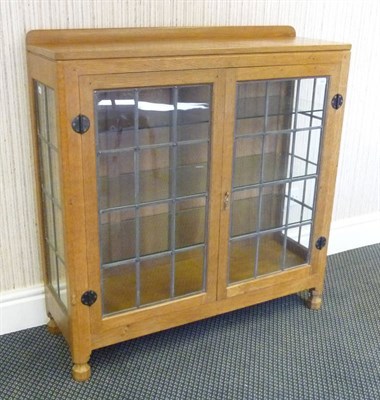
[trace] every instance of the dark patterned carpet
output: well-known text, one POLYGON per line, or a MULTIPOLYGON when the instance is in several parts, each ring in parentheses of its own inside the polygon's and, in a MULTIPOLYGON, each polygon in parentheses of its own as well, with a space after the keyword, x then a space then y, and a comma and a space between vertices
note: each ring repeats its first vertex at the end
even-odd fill
POLYGON ((0 399, 84 399, 88 400, 103 399, 181 400, 190 399, 220 400, 249 399, 309 399, 380 400, 380 244, 330 256, 323 307, 319 312, 306 309, 298 294, 223 315, 92 352, 91 362, 93 375, 89 382, 78 383, 71 380, 71 362, 68 349, 62 337, 51 336, 43 326, 6 335, 0 337, 0 399))

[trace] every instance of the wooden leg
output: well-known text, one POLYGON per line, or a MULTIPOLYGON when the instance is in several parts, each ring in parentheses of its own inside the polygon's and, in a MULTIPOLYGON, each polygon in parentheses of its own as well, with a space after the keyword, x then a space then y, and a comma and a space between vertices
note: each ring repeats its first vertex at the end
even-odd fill
POLYGON ((313 310, 319 310, 321 306, 322 302, 322 295, 321 291, 315 289, 311 289, 309 292, 309 297, 307 301, 307 307, 313 310))
POLYGON ((91 375, 91 368, 89 364, 87 363, 83 363, 85 364, 74 364, 72 368, 72 376, 75 381, 85 381, 89 379, 91 375))
POLYGON ((50 333, 54 335, 60 335, 61 333, 60 329, 59 328, 53 318, 49 315, 49 320, 47 324, 47 328, 49 332, 50 333))

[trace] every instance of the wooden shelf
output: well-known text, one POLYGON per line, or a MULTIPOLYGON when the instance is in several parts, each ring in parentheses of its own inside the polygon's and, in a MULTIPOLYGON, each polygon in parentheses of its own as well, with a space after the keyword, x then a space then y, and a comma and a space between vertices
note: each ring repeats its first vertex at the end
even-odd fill
MULTIPOLYGON (((103 270, 104 303, 104 312, 108 314, 136 307, 136 273, 134 263, 127 267, 119 267, 103 270), (130 290, 125 290, 125 288, 130 288, 130 290)), ((161 257, 145 265, 139 264, 142 270, 141 277, 141 305, 144 306, 160 301, 170 300, 170 257, 161 257)), ((202 291, 203 283, 203 248, 198 248, 193 250, 177 253, 176 257, 175 268, 174 297, 178 297, 202 291)))
MULTIPOLYGON (((280 271, 283 253, 283 235, 280 233, 274 233, 260 241, 258 264, 258 276, 262 276, 280 271)), ((229 269, 230 276, 229 277, 230 283, 238 282, 250 279, 254 276, 254 258, 256 251, 252 245, 252 241, 246 240, 238 243, 234 246, 229 269)), ((307 249, 292 240, 287 246, 286 259, 286 266, 291 267, 306 264, 307 249)), ((253 241, 254 245, 257 243, 253 241)))
MULTIPOLYGON (((126 287, 131 288, 136 288, 136 279, 134 263, 127 267, 117 267, 106 270, 103 274, 103 283, 105 303, 104 307, 106 314, 122 311, 136 307, 136 290, 125 290, 126 287)), ((154 263, 149 271, 149 280, 143 285, 141 303, 147 305, 161 301, 170 300, 170 257, 163 257, 154 263)), ((187 256, 185 252, 176 263, 176 270, 180 271, 175 283, 175 290, 176 296, 199 292, 202 287, 202 276, 203 256, 202 252, 198 252, 197 257, 187 256)), ((252 256, 254 249, 245 242, 240 244, 234 250, 233 256, 230 267, 230 283, 252 279, 254 267, 252 256)), ((258 275, 262 276, 273 273, 278 272, 283 249, 278 239, 272 236, 260 249, 258 275)), ((299 245, 297 247, 293 245, 288 248, 286 259, 287 265, 292 267, 305 264, 306 249, 299 245)))
MULTIPOLYGON (((135 222, 132 215, 123 216, 122 212, 115 218, 110 218, 109 222, 101 225, 102 247, 102 252, 103 264, 135 257, 136 239, 135 222)), ((164 204, 159 207, 151 208, 151 214, 140 218, 140 255, 142 256, 167 251, 170 249, 170 218, 168 206, 164 204)), ((176 249, 184 248, 190 246, 200 244, 205 241, 205 207, 194 207, 176 212, 176 249)))

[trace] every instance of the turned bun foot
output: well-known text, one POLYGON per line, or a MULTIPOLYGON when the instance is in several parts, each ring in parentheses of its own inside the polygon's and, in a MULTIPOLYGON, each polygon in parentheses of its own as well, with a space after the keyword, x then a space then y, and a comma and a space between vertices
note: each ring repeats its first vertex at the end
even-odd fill
POLYGON ((50 318, 47 324, 47 328, 49 332, 50 333, 54 335, 58 335, 62 333, 61 332, 53 318, 50 317, 50 318))
POLYGON ((322 300, 322 296, 321 292, 312 289, 312 290, 309 291, 309 297, 306 303, 308 308, 314 310, 318 310, 321 308, 322 300))
POLYGON ((89 364, 87 363, 83 363, 85 364, 74 364, 72 368, 72 376, 75 381, 85 381, 89 379, 91 375, 91 368, 89 364))

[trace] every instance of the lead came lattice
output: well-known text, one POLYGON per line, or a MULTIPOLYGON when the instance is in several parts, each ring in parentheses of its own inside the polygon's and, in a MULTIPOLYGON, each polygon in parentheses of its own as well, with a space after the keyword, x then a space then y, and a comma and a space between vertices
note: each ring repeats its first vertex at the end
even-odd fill
POLYGON ((230 247, 229 282, 232 283, 279 271, 309 262, 310 241, 319 169, 319 152, 323 134, 324 112, 328 82, 326 77, 237 82, 237 92, 236 121, 234 139, 234 159, 230 232, 230 247))
POLYGON ((210 107, 211 85, 188 85, 169 87, 95 91, 96 116, 100 233, 103 282, 103 312, 108 314, 167 300, 205 290, 207 242, 208 168, 210 148, 210 107), (131 297, 124 305, 115 307, 107 304, 109 294, 108 281, 116 280, 122 269, 131 275, 126 285, 129 289, 119 291, 122 297, 131 297), (162 278, 164 294, 158 295, 159 290, 148 290, 148 279, 154 279, 154 271, 162 278), (122 246, 107 239, 107 231, 119 229, 116 241, 123 242, 122 246), (189 261, 195 270, 196 279, 187 277, 185 266, 189 261), (187 278, 187 288, 182 287, 187 278), (195 229, 190 226, 199 224, 195 229), (151 237, 150 243, 145 237, 151 237))

